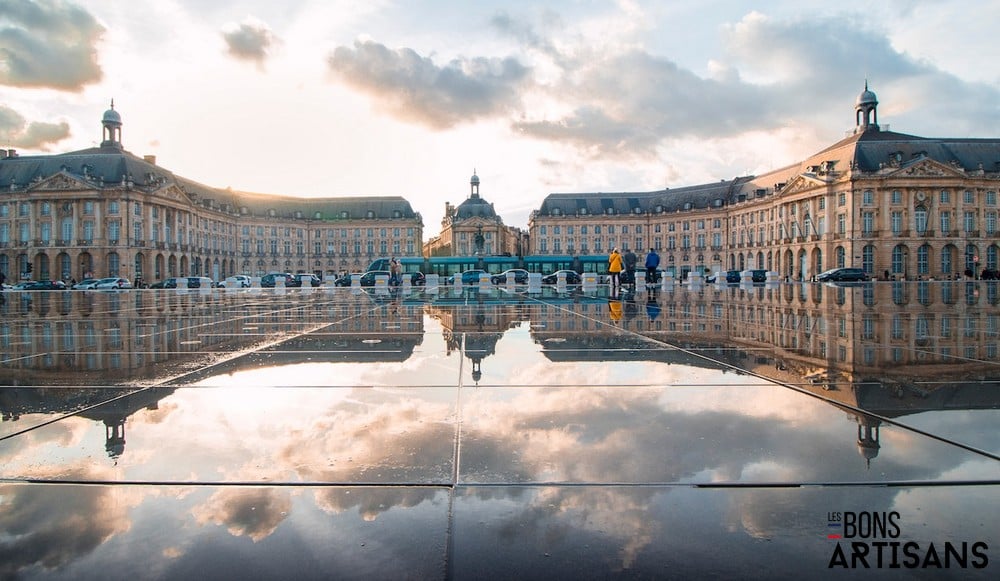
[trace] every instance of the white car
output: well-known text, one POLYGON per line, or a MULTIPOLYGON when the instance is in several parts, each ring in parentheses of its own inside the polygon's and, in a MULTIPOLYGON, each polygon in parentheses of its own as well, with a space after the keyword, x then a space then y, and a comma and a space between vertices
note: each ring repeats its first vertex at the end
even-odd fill
POLYGON ((251 280, 249 276, 243 275, 236 275, 225 278, 227 279, 219 282, 218 285, 221 288, 249 288, 251 285, 251 280))
POLYGON ((71 288, 75 290, 85 290, 92 289, 96 288, 96 284, 102 279, 87 278, 74 284, 71 288))
POLYGON ((117 277, 110 277, 108 278, 99 279, 95 284, 93 288, 98 289, 132 289, 132 284, 128 279, 117 277))

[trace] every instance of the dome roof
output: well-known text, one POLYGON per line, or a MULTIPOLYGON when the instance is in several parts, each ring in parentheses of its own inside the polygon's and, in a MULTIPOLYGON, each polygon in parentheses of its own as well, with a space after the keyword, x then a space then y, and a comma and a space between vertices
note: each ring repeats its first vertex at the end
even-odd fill
POLYGON ((874 92, 870 91, 866 83, 864 91, 859 95, 856 102, 856 106, 869 105, 877 105, 878 103, 877 98, 874 92))
POLYGON ((111 104, 111 108, 105 111, 102 118, 102 123, 112 123, 121 124, 122 122, 121 117, 118 112, 114 110, 114 105, 112 100, 111 104))
POLYGON ((474 217, 481 217, 491 219, 496 219, 496 213, 492 205, 478 196, 473 196, 461 203, 455 210, 455 217, 459 219, 466 219, 474 217))
POLYGON ((479 185, 480 181, 479 176, 475 173, 474 173, 471 178, 470 183, 473 185, 479 185))

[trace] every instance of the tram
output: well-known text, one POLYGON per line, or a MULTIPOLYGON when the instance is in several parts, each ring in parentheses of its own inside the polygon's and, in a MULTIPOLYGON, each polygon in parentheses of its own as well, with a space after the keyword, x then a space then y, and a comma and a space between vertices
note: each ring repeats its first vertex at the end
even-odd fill
MULTIPOLYGON (((402 257, 397 259, 400 263, 403 275, 418 272, 425 274, 435 274, 444 277, 475 269, 483 270, 491 274, 497 274, 513 268, 519 268, 544 275, 560 270, 573 270, 581 274, 591 272, 601 275, 607 273, 608 263, 608 255, 539 255, 521 256, 490 255, 484 256, 402 257)), ((389 271, 390 258, 379 258, 370 263, 367 270, 389 271)))

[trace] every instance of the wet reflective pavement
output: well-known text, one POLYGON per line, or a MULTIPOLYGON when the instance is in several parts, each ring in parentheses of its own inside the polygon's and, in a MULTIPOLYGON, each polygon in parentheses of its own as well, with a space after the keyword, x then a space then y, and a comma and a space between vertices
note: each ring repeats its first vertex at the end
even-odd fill
POLYGON ((0 577, 5 578, 194 578, 455 578, 928 577, 995 578, 998 565, 1000 478, 1000 313, 996 283, 936 282, 756 287, 676 286, 610 295, 607 288, 330 289, 4 293, 0 309, 0 577))

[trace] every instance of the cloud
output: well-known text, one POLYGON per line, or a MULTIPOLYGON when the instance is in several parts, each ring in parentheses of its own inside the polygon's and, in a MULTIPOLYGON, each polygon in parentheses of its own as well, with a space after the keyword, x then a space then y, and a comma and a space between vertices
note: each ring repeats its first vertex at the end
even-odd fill
POLYGON ((60 0, 0 0, 0 84, 18 87, 47 88, 68 91, 80 91, 87 85, 102 80, 102 71, 97 61, 97 44, 105 30, 87 10, 71 3, 60 0))
POLYGON ((262 66, 278 40, 266 24, 249 16, 243 23, 226 25, 223 29, 222 34, 228 48, 228 53, 237 59, 253 61, 262 66))
POLYGON ((70 136, 70 126, 65 122, 56 123, 28 122, 22 115, 6 106, 0 104, 0 142, 22 148, 48 151, 50 146, 70 136))
POLYGON ((490 58, 456 59, 441 67, 408 47, 394 50, 373 41, 356 41, 353 48, 340 46, 327 58, 330 71, 353 87, 371 95, 382 108, 398 118, 423 124, 436 129, 445 129, 461 123, 507 114, 520 106, 520 91, 529 81, 530 70, 513 58, 490 58))

